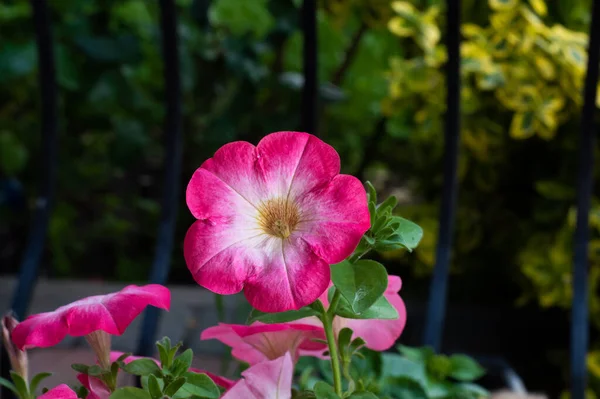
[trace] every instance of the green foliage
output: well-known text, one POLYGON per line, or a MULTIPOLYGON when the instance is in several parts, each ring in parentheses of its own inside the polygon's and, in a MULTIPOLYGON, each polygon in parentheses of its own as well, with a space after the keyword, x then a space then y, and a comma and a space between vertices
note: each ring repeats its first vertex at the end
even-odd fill
POLYGON ((334 285, 340 292, 343 297, 349 304, 353 312, 359 314, 370 308, 383 294, 387 288, 388 280, 387 272, 384 266, 377 262, 370 260, 362 260, 352 263, 347 260, 331 266, 331 278, 334 285))

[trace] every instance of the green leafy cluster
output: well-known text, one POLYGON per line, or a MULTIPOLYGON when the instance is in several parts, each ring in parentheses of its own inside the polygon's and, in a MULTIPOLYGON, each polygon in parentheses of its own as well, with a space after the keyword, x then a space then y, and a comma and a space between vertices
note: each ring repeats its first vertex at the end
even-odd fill
POLYGON ((0 376, 0 385, 6 388, 14 394, 18 399, 35 399, 35 393, 42 381, 51 375, 51 373, 43 372, 36 375, 30 381, 26 381, 21 375, 11 370, 10 373, 11 381, 10 381, 0 376))

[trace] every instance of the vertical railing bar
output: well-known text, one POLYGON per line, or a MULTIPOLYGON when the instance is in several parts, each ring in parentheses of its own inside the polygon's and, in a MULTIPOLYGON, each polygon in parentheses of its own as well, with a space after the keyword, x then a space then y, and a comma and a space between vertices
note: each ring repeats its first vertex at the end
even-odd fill
MULTIPOLYGON (((42 137, 40 175, 42 177, 40 190, 36 202, 25 252, 20 267, 17 285, 12 298, 11 307, 18 319, 22 320, 27 312, 37 278, 39 266, 45 245, 50 215, 55 195, 58 144, 57 140, 58 120, 58 93, 50 16, 47 2, 43 0, 31 0, 39 66, 38 79, 40 89, 41 105, 41 133, 42 137)), ((1 375, 6 378, 8 371, 8 363, 3 360, 1 375)), ((9 398, 9 393, 3 388, 2 393, 5 398, 9 398)))
POLYGON ((436 350, 440 350, 441 341, 444 325, 449 268, 458 190, 457 167, 459 152, 460 124, 460 0, 447 0, 447 26, 446 43, 448 58, 446 67, 447 107, 445 119, 445 133, 444 172, 442 199, 440 211, 440 221, 436 254, 436 264, 431 283, 424 336, 424 343, 431 346, 436 350))
POLYGON ((593 3, 588 48, 588 58, 587 69, 584 86, 584 101, 582 111, 578 161, 577 202, 577 209, 576 228, 574 236, 574 259, 573 296, 571 330, 571 398, 576 399, 584 399, 587 381, 586 356, 588 345, 588 330, 589 326, 588 315, 588 252, 589 230, 589 215, 593 186, 593 154, 595 146, 594 127, 594 117, 596 106, 596 99, 600 57, 600 1, 596 0, 593 3))
POLYGON ((318 56, 317 23, 317 0, 304 0, 302 5, 301 16, 301 23, 303 34, 303 70, 304 82, 301 100, 301 130, 310 133, 317 135, 318 123, 317 117, 318 101, 318 56))
MULTIPOLYGON (((177 29, 177 12, 174 0, 160 0, 162 41, 162 51, 165 64, 164 71, 166 114, 164 135, 166 143, 165 173, 162 202, 162 210, 155 251, 155 256, 150 276, 150 282, 156 284, 166 284, 170 268, 178 206, 180 195, 180 178, 182 158, 182 110, 179 41, 177 29)), ((154 308, 148 308, 144 314, 138 347, 138 354, 144 356, 153 354, 159 319, 159 311, 154 308)))

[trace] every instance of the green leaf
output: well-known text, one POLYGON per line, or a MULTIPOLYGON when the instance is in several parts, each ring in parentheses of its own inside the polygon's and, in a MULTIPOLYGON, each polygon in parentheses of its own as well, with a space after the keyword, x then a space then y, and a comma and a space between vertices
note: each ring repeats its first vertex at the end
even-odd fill
POLYGON ((131 374, 139 376, 147 376, 152 374, 157 376, 161 374, 161 370, 157 364, 153 360, 149 359, 139 359, 129 363, 124 366, 123 370, 131 374))
POLYGON ((391 214, 392 211, 396 206, 398 202, 397 198, 394 196, 390 196, 383 202, 379 205, 377 207, 377 211, 378 215, 381 214, 387 214, 385 213, 391 214))
POLYGON ((165 395, 170 397, 176 394, 179 390, 186 382, 186 378, 184 377, 179 377, 166 386, 164 392, 165 395))
POLYGON ((399 237, 397 242, 404 247, 410 251, 411 251, 417 247, 423 236, 423 229, 418 225, 413 222, 398 216, 393 217, 394 222, 399 222, 399 226, 396 231, 395 234, 399 237))
POLYGON ((371 392, 356 392, 349 396, 349 398, 354 399, 378 399, 378 397, 374 394, 371 392))
POLYGON ((388 284, 388 276, 385 267, 379 263, 371 260, 359 260, 353 264, 346 260, 337 264, 331 265, 331 278, 333 283, 350 305, 354 313, 360 314, 371 307, 384 293, 388 284))
POLYGON ((454 379, 465 382, 470 382, 477 379, 481 377, 485 374, 485 370, 473 359, 465 355, 456 354, 450 357, 451 370, 450 375, 454 379))
POLYGON ((100 376, 105 373, 105 369, 104 371, 100 366, 96 365, 95 365, 88 367, 87 373, 88 375, 97 377, 100 376))
POLYGON ((110 399, 152 399, 152 396, 147 392, 139 388, 133 387, 126 387, 118 389, 110 395, 110 399))
POLYGON ((5 131, 6 132, 0 132, 0 170, 6 175, 11 176, 16 174, 21 171, 27 162, 28 156, 27 148, 23 144, 15 135, 5 131))
POLYGON ((52 373, 45 372, 39 373, 32 378, 30 385, 30 392, 35 393, 39 385, 45 378, 49 377, 53 374, 52 373))
POLYGON ((173 376, 178 376, 182 375, 187 372, 191 365, 193 358, 193 352, 191 349, 187 349, 187 350, 177 357, 173 363, 173 366, 169 369, 173 376))
POLYGON ((376 204, 377 202, 377 195, 375 187, 374 187, 370 181, 366 181, 365 185, 367 189, 368 201, 369 203, 373 203, 376 204))
POLYGON ((397 319, 399 316, 397 311, 384 296, 381 296, 370 308, 359 314, 355 313, 350 306, 346 299, 342 297, 336 311, 336 314, 342 317, 354 319, 397 319))
POLYGON ((11 370, 10 375, 18 393, 21 398, 28 398, 29 396, 29 391, 27 382, 24 380, 22 376, 15 372, 11 370))
POLYGON ((420 383, 412 379, 405 377, 397 377, 389 380, 390 385, 389 388, 390 393, 392 393, 394 397, 405 399, 428 399, 428 395, 420 383))
POLYGON ((453 388, 453 392, 460 393, 464 393, 473 395, 476 397, 487 397, 491 394, 487 390, 480 386, 476 384, 470 383, 457 383, 459 384, 454 384, 453 388))
POLYGON ((396 349, 407 358, 413 361, 421 363, 426 363, 429 358, 435 354, 432 348, 427 346, 421 347, 410 347, 402 345, 397 345, 396 349))
POLYGON ((315 384, 314 388, 314 392, 317 399, 340 399, 340 398, 335 392, 334 388, 328 384, 322 381, 320 381, 315 384))
POLYGON ((318 316, 318 314, 315 310, 308 307, 300 308, 302 309, 275 313, 267 313, 261 312, 255 309, 252 310, 249 316, 247 323, 250 324, 256 321, 259 321, 266 324, 282 323, 289 322, 308 317, 314 316, 318 316))
POLYGON ((339 332, 338 337, 338 344, 340 348, 345 348, 349 346, 350 342, 353 332, 350 328, 345 327, 339 332))
POLYGON ((153 375, 149 375, 147 385, 148 383, 148 388, 149 392, 153 399, 160 399, 162 396, 162 391, 157 378, 153 375))
POLYGON ((84 364, 72 364, 71 367, 73 370, 78 372, 79 373, 86 374, 87 376, 88 372, 89 366, 88 366, 84 364))
POLYGON ((216 399, 221 395, 219 387, 212 381, 212 379, 205 374, 200 374, 191 372, 185 373, 186 382, 178 393, 202 397, 203 398, 216 399))
POLYGON ((0 377, 0 386, 4 386, 15 394, 17 395, 19 394, 16 387, 15 386, 12 382, 2 377, 0 377))

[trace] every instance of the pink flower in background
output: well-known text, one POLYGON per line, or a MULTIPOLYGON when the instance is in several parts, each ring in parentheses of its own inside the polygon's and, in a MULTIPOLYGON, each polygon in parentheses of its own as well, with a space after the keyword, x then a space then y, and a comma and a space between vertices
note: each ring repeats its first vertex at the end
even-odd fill
POLYGON ((40 399, 78 399, 78 398, 75 392, 65 384, 62 384, 52 389, 37 398, 40 399))
POLYGON ((293 364, 291 355, 287 353, 283 356, 276 359, 259 363, 251 367, 242 373, 243 379, 239 380, 232 388, 223 395, 222 399, 291 399, 291 395, 293 371, 293 364))
POLYGON ((245 325, 225 324, 221 323, 217 326, 208 328, 201 333, 201 340, 216 339, 231 347, 232 347, 232 356, 251 365, 281 357, 286 353, 290 353, 293 361, 297 360, 299 350, 324 350, 327 345, 321 342, 316 342, 312 340, 325 338, 323 327, 295 323, 269 324, 255 323, 249 326, 245 325))
MULTIPOLYGON (((193 367, 188 370, 191 372, 201 374, 205 374, 212 379, 215 384, 226 389, 228 389, 235 384, 235 381, 226 378, 201 369, 193 368, 193 367)), ((133 361, 141 359, 149 359, 155 362, 159 367, 161 364, 157 359, 149 357, 133 356, 134 355, 126 357, 123 361, 126 365, 127 364, 133 361)), ((114 351, 110 353, 110 359, 111 363, 116 361, 120 357, 125 353, 114 351)))
MULTIPOLYGON (((383 295, 397 311, 398 315, 398 319, 350 319, 337 316, 334 318, 333 325, 336 336, 343 328, 347 327, 353 330, 353 338, 360 337, 365 341, 365 346, 370 349, 377 351, 384 351, 392 347, 400 336, 406 324, 406 307, 398 292, 400 291, 402 283, 399 276, 388 275, 388 286, 383 295)), ((305 318, 297 321, 297 322, 319 326, 322 326, 321 321, 315 317, 305 318)), ((313 356, 322 357, 323 351, 300 350, 300 355, 305 356, 313 356)), ((326 309, 329 307, 327 291, 319 297, 326 309)))
POLYGON ((170 306, 170 293, 167 288, 159 285, 148 285, 140 287, 131 285, 118 292, 104 295, 94 296, 79 300, 50 312, 33 315, 17 325, 12 334, 12 340, 19 349, 38 347, 49 347, 57 344, 64 339, 66 335, 75 336, 84 336, 97 331, 103 331, 112 335, 121 335, 135 318, 149 305, 168 310, 170 306))
POLYGON ((109 388, 100 379, 83 374, 78 374, 77 378, 82 385, 88 390, 88 395, 86 399, 109 399, 111 392, 109 388))
POLYGON ((256 146, 246 142, 233 142, 222 147, 195 172, 188 186, 186 196, 188 206, 197 221, 190 228, 184 241, 184 253, 187 265, 197 283, 219 294, 233 294, 243 290, 252 307, 266 312, 276 312, 300 308, 313 302, 324 292, 330 280, 329 265, 341 261, 351 254, 370 225, 370 221, 365 190, 359 180, 352 176, 340 174, 340 158, 332 147, 310 134, 295 132, 278 132, 267 136, 256 146))

